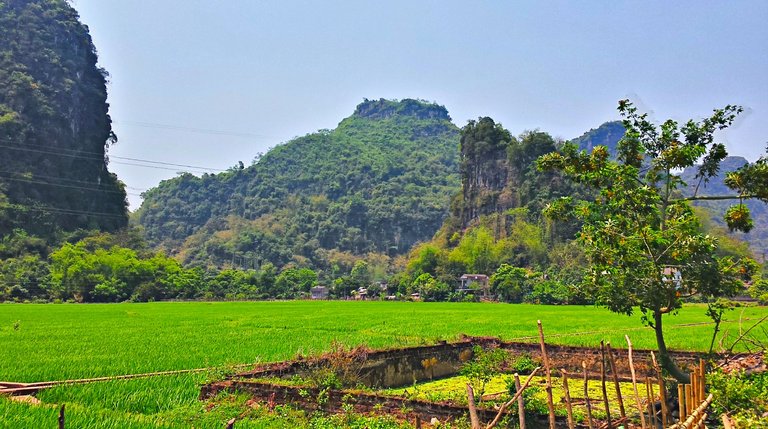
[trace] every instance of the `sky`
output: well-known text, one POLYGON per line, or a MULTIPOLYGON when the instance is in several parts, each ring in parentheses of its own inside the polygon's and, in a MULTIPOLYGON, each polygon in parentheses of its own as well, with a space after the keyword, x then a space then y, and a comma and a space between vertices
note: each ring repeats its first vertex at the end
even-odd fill
POLYGON ((746 111, 732 128, 718 135, 732 154, 755 160, 765 152, 768 132, 768 1, 513 1, 394 1, 126 0, 70 0, 89 29, 99 54, 99 64, 111 74, 108 86, 110 111, 119 142, 109 149, 110 167, 128 187, 131 210, 139 208, 141 192, 186 170, 194 173, 222 171, 242 161, 248 166, 258 154, 298 136, 334 127, 364 99, 418 98, 444 105, 458 127, 479 116, 490 116, 516 135, 536 128, 566 140, 617 117, 617 100, 629 98, 656 121, 699 119, 728 104, 744 105, 746 111))

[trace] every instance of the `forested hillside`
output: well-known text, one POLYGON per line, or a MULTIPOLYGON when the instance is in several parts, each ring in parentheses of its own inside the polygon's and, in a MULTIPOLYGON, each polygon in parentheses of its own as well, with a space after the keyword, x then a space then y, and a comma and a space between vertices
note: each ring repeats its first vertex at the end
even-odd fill
MULTIPOLYGON (((749 162, 744 157, 732 156, 724 159, 721 165, 721 171, 707 183, 700 183, 696 177, 696 168, 690 168, 683 171, 681 177, 688 185, 684 192, 689 196, 695 194, 702 196, 721 196, 734 195, 734 191, 728 188, 724 182, 727 173, 738 170, 749 162)), ((756 257, 765 258, 768 247, 768 204, 756 199, 750 199, 743 202, 749 209, 755 226, 749 233, 737 232, 729 233, 734 237, 749 243, 756 257)), ((718 201, 696 201, 695 205, 706 209, 712 217, 712 222, 725 229, 726 225, 724 218, 727 209, 734 204, 738 204, 739 200, 722 200, 718 201)))
POLYGON ((116 141, 108 111, 106 84, 106 71, 97 67, 97 54, 86 27, 79 22, 77 12, 64 0, 9 0, 0 2, 0 235, 6 235, 16 228, 52 240, 60 232, 83 228, 106 230, 115 230, 128 224, 124 187, 107 168, 105 149, 116 141))
POLYGON ((355 260, 373 253, 368 259, 385 260, 408 251, 414 243, 430 239, 447 215, 449 198, 458 191, 458 131, 444 107, 416 100, 391 101, 382 99, 363 102, 333 130, 325 130, 294 139, 271 150, 246 168, 238 167, 221 174, 198 177, 187 174, 164 182, 144 194, 145 200, 135 216, 152 244, 180 256, 185 264, 245 267, 257 267, 268 262, 280 267, 288 264, 348 272, 355 260))
MULTIPOLYGON (((595 198, 594 191, 579 183, 566 179, 560 171, 540 171, 535 160, 546 153, 564 151, 565 145, 542 131, 526 132, 516 137, 490 118, 485 117, 471 122, 461 130, 461 160, 460 169, 462 189, 452 201, 451 215, 433 240, 419 245, 412 251, 405 271, 394 277, 401 293, 419 292, 427 300, 462 299, 475 299, 479 293, 512 302, 561 303, 590 302, 593 298, 584 294, 581 284, 586 262, 582 250, 575 240, 582 223, 576 218, 556 220, 543 216, 544 211, 556 209, 549 205, 562 196, 588 200, 595 198), (489 275, 488 290, 476 289, 459 293, 454 289, 460 276, 466 273, 489 275)), ((750 234, 731 234, 723 226, 722 216, 729 202, 704 202, 697 212, 704 232, 718 238, 720 255, 746 256, 751 252, 741 240, 751 238, 754 250, 768 223, 764 218, 764 202, 752 202, 755 227, 750 234), (716 210, 706 210, 705 206, 713 206, 716 210)), ((621 122, 608 122, 569 142, 575 150, 589 153, 599 146, 607 147, 606 156, 614 157, 625 130, 621 122)), ((747 161, 729 157, 721 164, 722 172, 707 185, 707 192, 728 195, 736 195, 723 184, 725 173, 740 168, 747 161)), ((690 172, 685 171, 682 178, 691 186, 684 191, 691 193, 695 183, 690 172)))

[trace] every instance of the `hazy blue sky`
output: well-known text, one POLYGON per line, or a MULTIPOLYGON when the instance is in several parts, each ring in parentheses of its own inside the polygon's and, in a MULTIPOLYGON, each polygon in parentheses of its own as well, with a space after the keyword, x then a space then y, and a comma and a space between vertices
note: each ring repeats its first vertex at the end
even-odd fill
MULTIPOLYGON (((754 160, 765 150, 768 132, 768 1, 498 1, 322 1, 73 0, 100 53, 100 64, 110 72, 109 99, 119 143, 110 150, 110 155, 224 169, 242 160, 248 166, 256 154, 296 136, 335 126, 364 98, 420 98, 446 105, 457 126, 479 116, 491 116, 516 134, 537 128, 562 138, 573 138, 616 117, 617 100, 630 97, 657 120, 699 118, 726 104, 741 104, 750 110, 734 128, 721 136, 732 153, 754 160)), ((184 169, 171 166, 166 170, 125 164, 138 162, 114 158, 111 167, 135 195, 184 169)), ((132 210, 137 208, 141 198, 131 194, 132 210)))

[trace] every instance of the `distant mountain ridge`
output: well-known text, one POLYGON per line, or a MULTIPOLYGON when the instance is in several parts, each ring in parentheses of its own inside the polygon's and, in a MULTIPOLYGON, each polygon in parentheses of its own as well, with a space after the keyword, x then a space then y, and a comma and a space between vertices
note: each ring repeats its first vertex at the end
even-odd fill
MULTIPOLYGON (((719 174, 708 182, 699 184, 695 177, 698 166, 690 167, 685 170, 679 175, 687 185, 682 191, 684 195, 691 196, 696 192, 700 196, 731 195, 735 194, 724 183, 726 173, 737 170, 749 162, 745 158, 738 156, 728 156, 722 162, 719 174)), ((625 130, 620 120, 605 123, 596 129, 592 129, 581 136, 570 141, 581 149, 590 152, 595 146, 602 145, 608 147, 610 155, 615 156, 618 142, 623 137, 625 130)), ((732 233, 729 235, 748 242, 757 256, 761 256, 768 247, 768 205, 756 200, 752 200, 744 202, 751 210, 755 228, 749 233, 732 233)), ((738 200, 726 200, 722 201, 697 201, 694 205, 706 208, 712 215, 712 220, 718 225, 725 227, 723 216, 728 207, 738 202, 738 200)))
POLYGON ((364 100, 335 130, 325 130, 294 139, 271 150, 248 168, 234 168, 224 173, 199 177, 186 174, 164 182, 144 194, 145 200, 134 219, 144 227, 150 243, 179 255, 187 264, 251 266, 269 262, 279 267, 287 264, 306 265, 322 269, 332 269, 332 260, 375 253, 388 257, 404 254, 414 243, 432 238, 447 214, 450 197, 458 191, 458 131, 444 107, 418 100, 399 100, 364 100))

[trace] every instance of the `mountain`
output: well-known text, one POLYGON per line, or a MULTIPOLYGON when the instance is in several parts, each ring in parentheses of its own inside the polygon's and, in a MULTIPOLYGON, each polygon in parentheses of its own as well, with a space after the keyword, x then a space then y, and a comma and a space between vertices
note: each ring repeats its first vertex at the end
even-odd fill
POLYGON ((164 182, 144 194, 144 202, 135 215, 136 221, 143 226, 150 243, 174 254, 187 264, 250 267, 269 262, 279 267, 291 264, 329 270, 354 263, 354 258, 374 253, 386 258, 403 254, 415 243, 431 238, 447 216, 449 199, 459 190, 458 167, 458 131, 444 107, 422 101, 409 99, 398 101, 380 99, 364 101, 333 130, 324 130, 294 139, 271 150, 245 169, 242 165, 220 174, 198 177, 186 174, 164 182))
POLYGON ((590 153, 594 147, 599 145, 607 147, 611 156, 615 158, 617 151, 617 147, 618 143, 625 134, 625 129, 623 125, 620 121, 612 121, 601 124, 597 129, 592 129, 588 131, 581 136, 570 141, 582 150, 585 150, 590 153))
POLYGON ((80 23, 77 13, 66 0, 0 0, 0 235, 5 235, 15 229, 49 238, 61 231, 84 229, 116 230, 126 225, 128 220, 126 196, 123 186, 107 168, 106 148, 116 142, 108 112, 106 84, 107 72, 97 66, 97 54, 86 26, 80 23))

